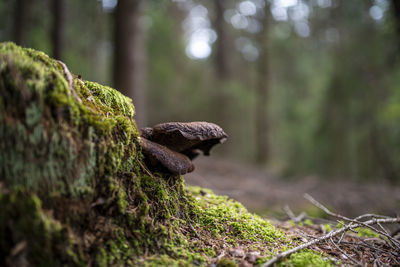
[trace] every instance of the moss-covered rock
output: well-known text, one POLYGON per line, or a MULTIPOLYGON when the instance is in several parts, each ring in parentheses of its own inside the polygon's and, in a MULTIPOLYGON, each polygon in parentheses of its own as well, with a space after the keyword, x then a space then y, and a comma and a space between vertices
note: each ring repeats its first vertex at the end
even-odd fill
POLYGON ((247 252, 257 250, 264 256, 268 256, 290 245, 292 241, 268 222, 257 216, 249 213, 242 205, 228 198, 214 195, 211 191, 199 188, 185 188, 183 177, 148 171, 142 159, 137 128, 134 119, 134 108, 130 99, 111 88, 83 80, 71 74, 63 63, 50 58, 42 52, 19 47, 12 43, 0 43, 0 265, 29 265, 50 266, 71 265, 116 266, 137 265, 158 266, 162 265, 177 266, 230 262, 221 259, 221 255, 229 255, 229 250, 238 247, 247 252))

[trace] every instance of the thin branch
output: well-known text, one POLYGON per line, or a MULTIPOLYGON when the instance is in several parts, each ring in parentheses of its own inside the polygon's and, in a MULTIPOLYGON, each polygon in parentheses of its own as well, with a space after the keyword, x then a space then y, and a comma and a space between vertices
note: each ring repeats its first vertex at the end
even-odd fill
MULTIPOLYGON (((390 254, 395 257, 396 257, 400 256, 389 250, 385 250, 377 247, 373 245, 368 243, 362 239, 360 239, 361 243, 349 242, 346 241, 342 242, 343 244, 356 245, 366 247, 382 253, 386 253, 390 254)), ((398 262, 397 259, 396 262, 398 262)))
MULTIPOLYGON (((305 194, 304 197, 317 207, 321 209, 328 214, 335 217, 345 220, 354 224, 362 224, 360 225, 368 228, 375 232, 380 234, 383 236, 387 237, 393 244, 397 246, 398 249, 400 249, 400 242, 395 239, 388 234, 376 228, 366 224, 365 223, 355 219, 351 219, 342 215, 338 214, 332 212, 323 205, 316 200, 311 196, 309 194, 305 194)), ((374 218, 371 220, 379 220, 375 218, 374 218)), ((378 223, 373 223, 376 224, 378 223)))
POLYGON ((341 243, 343 238, 344 238, 345 232, 343 232, 338 242, 339 243, 341 243))
POLYGON ((390 235, 388 231, 379 223, 377 224, 382 230, 382 231, 388 235, 390 235))
POLYGON ((344 226, 344 227, 334 231, 332 231, 325 235, 305 243, 289 250, 283 252, 276 255, 271 259, 262 265, 261 267, 265 267, 273 265, 273 264, 282 259, 292 254, 310 246, 325 240, 332 238, 332 237, 342 233, 351 229, 363 226, 368 225, 379 223, 400 223, 400 218, 387 218, 385 219, 373 219, 360 223, 362 222, 357 222, 344 226))
POLYGON ((296 217, 295 215, 288 205, 285 205, 284 208, 283 208, 286 213, 290 219, 294 222, 295 222, 296 217))
POLYGON ((201 240, 201 238, 198 233, 195 229, 192 224, 189 223, 189 226, 192 231, 199 240, 201 240))
POLYGON ((375 214, 367 213, 369 214, 364 214, 359 216, 354 219, 354 220, 358 220, 363 219, 368 217, 375 218, 389 218, 391 217, 387 216, 375 214))
POLYGON ((283 208, 286 213, 291 220, 295 223, 297 223, 303 221, 306 216, 306 213, 304 212, 301 213, 297 216, 295 216, 295 215, 288 205, 285 205, 284 208, 283 208))
POLYGON ((154 176, 152 174, 143 163, 139 160, 138 161, 138 162, 142 169, 143 170, 151 177, 154 178, 154 176))
POLYGON ((73 97, 80 103, 82 103, 82 101, 79 97, 74 88, 73 84, 74 80, 72 75, 65 63, 59 60, 57 60, 57 61, 62 68, 64 72, 64 75, 68 85, 70 91, 73 97))
POLYGON ((353 262, 358 266, 362 266, 364 265, 349 255, 336 244, 332 238, 331 236, 330 240, 331 242, 336 248, 337 249, 345 256, 353 262))

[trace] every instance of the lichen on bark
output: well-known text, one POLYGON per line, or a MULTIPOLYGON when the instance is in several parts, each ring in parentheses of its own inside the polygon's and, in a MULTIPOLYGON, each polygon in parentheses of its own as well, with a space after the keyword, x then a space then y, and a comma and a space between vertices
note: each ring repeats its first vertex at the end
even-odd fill
POLYGON ((110 87, 82 80, 68 71, 60 63, 41 52, 19 47, 12 43, 0 43, 0 256, 0 265, 88 265, 98 266, 161 265, 187 265, 211 263, 224 251, 236 246, 260 250, 265 257, 291 243, 290 239, 257 215, 250 214, 241 204, 203 189, 186 187, 182 176, 163 173, 152 173, 145 165, 141 151, 131 100, 110 87), (68 81, 68 75, 72 75, 72 83, 68 81))

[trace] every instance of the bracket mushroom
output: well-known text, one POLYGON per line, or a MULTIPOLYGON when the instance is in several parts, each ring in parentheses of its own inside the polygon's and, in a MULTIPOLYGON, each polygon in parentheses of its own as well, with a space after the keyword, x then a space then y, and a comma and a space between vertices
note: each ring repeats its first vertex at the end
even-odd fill
POLYGON ((153 128, 147 127, 141 129, 141 144, 143 153, 148 164, 154 167, 161 167, 169 172, 173 174, 184 174, 194 170, 194 166, 191 160, 198 156, 202 151, 204 155, 208 156, 212 147, 217 144, 225 142, 228 136, 221 127, 213 123, 205 122, 189 122, 185 123, 179 122, 169 122, 155 125, 153 128))

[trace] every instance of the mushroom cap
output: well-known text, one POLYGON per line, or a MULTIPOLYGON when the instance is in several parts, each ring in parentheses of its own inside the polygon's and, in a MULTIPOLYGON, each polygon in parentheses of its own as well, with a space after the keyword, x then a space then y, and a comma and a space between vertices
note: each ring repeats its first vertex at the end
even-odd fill
POLYGON ((165 146, 172 150, 183 153, 192 159, 198 155, 198 150, 202 151, 204 155, 208 155, 212 147, 217 144, 225 142, 228 136, 221 127, 213 123, 205 122, 189 122, 185 123, 179 122, 169 122, 155 125, 151 134, 150 139, 152 141, 165 146))
POLYGON ((170 173, 175 174, 181 175, 185 174, 194 170, 194 166, 190 159, 186 156, 178 152, 170 150, 166 147, 153 142, 144 138, 140 138, 140 142, 145 159, 151 166, 156 167, 161 167, 168 170, 170 173))
POLYGON ((140 136, 145 138, 149 140, 151 140, 151 137, 153 133, 153 129, 150 127, 143 127, 145 128, 141 128, 140 131, 140 136))

